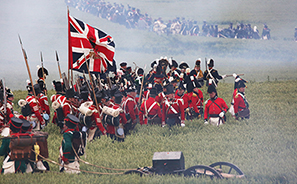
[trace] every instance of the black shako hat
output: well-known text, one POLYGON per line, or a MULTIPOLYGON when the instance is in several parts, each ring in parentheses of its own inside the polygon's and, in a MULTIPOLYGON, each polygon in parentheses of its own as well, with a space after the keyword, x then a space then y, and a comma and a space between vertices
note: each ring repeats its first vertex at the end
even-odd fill
POLYGON ((246 87, 245 82, 243 80, 239 80, 237 83, 237 88, 246 87))
POLYGON ((9 123, 10 125, 10 130, 15 133, 21 132, 20 131, 23 123, 22 119, 17 118, 15 117, 11 117, 11 119, 9 123))
POLYGON ((63 91, 63 87, 61 82, 59 81, 54 81, 56 80, 52 81, 54 87, 56 92, 62 92, 63 91))
POLYGON ((43 67, 43 70, 42 67, 41 67, 37 70, 37 74, 39 78, 43 78, 43 71, 45 75, 48 75, 49 74, 47 69, 43 67))
POLYGON ((212 93, 213 92, 217 93, 215 86, 213 84, 209 84, 208 88, 207 93, 212 93))
POLYGON ((66 90, 66 95, 65 95, 67 99, 70 98, 74 98, 75 94, 75 92, 73 88, 69 88, 71 89, 66 90))
POLYGON ((28 121, 24 119, 22 119, 22 123, 23 121, 21 128, 22 133, 25 133, 29 131, 31 127, 31 123, 28 121))
POLYGON ((212 59, 210 59, 208 63, 208 67, 213 67, 214 65, 214 60, 212 59))
POLYGON ((166 94, 170 94, 174 93, 174 88, 172 84, 170 84, 166 86, 166 94))
POLYGON ((64 120, 65 122, 65 124, 68 128, 75 129, 79 122, 79 119, 75 116, 71 114, 68 114, 64 120))
POLYGON ((125 62, 121 62, 120 65, 122 67, 127 66, 127 63, 125 62))

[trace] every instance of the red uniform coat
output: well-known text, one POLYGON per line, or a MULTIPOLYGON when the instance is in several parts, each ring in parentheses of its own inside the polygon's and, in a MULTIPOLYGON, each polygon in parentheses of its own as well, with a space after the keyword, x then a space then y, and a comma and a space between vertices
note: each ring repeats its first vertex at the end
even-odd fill
POLYGON ((244 95, 242 93, 238 92, 235 97, 234 100, 234 112, 235 114, 239 112, 240 111, 241 111, 246 108, 247 108, 246 104, 244 100, 244 95))
POLYGON ((68 114, 72 114, 76 116, 77 118, 79 113, 78 107, 77 107, 68 100, 66 99, 64 104, 62 104, 62 107, 64 116, 65 118, 68 114))
POLYGON ((41 93, 39 94, 41 94, 38 100, 41 106, 41 108, 42 112, 46 112, 49 116, 50 114, 50 110, 47 96, 41 93))
POLYGON ((40 112, 40 108, 39 110, 40 105, 38 101, 36 101, 34 96, 29 94, 26 99, 26 101, 29 105, 32 113, 30 116, 33 118, 37 118, 41 125, 44 125, 45 123, 45 122, 40 112))
POLYGON ((213 100, 211 99, 210 98, 207 102, 205 106, 204 115, 204 119, 208 119, 209 115, 217 115, 217 118, 219 114, 223 111, 226 113, 228 109, 228 107, 226 103, 222 98, 217 97, 213 100))
POLYGON ((198 88, 198 93, 193 92, 195 91, 188 93, 190 102, 189 105, 190 108, 193 108, 196 113, 199 113, 199 109, 197 109, 203 107, 203 94, 201 90, 199 89, 198 88))
POLYGON ((176 99, 183 99, 184 105, 184 109, 188 108, 189 106, 189 99, 190 101, 188 93, 185 93, 181 96, 180 97, 177 93, 175 96, 176 99))
POLYGON ((127 95, 127 97, 123 100, 122 107, 124 111, 124 112, 126 115, 129 114, 132 121, 135 121, 136 120, 136 116, 140 114, 139 113, 137 106, 137 103, 133 97, 129 95, 127 95))
POLYGON ((157 103, 153 97, 150 97, 142 103, 140 108, 139 115, 140 124, 147 124, 148 119, 146 118, 151 117, 152 117, 156 115, 160 117, 162 120, 162 115, 160 105, 158 102, 157 103), (145 117, 146 116, 148 117, 145 117))
MULTIPOLYGON (((95 124, 102 133, 104 136, 106 133, 106 131, 101 122, 100 115, 95 106, 96 105, 92 105, 88 108, 93 111, 94 111, 91 117, 92 118, 92 122, 95 122, 95 124)), ((92 127, 91 128, 92 130, 92 127)))
POLYGON ((168 115, 180 115, 181 119, 181 120, 185 120, 184 105, 183 100, 181 99, 173 99, 173 100, 169 102, 167 99, 163 104, 163 111, 162 122, 166 122, 165 121, 168 115))
MULTIPOLYGON (((61 94, 57 93, 57 94, 51 96, 51 99, 52 103, 56 101, 62 106, 63 106, 64 102, 65 104, 66 98, 66 97, 61 94)), ((56 124, 57 122, 56 123, 57 114, 55 110, 54 115, 54 116, 52 120, 52 123, 56 124)))
MULTIPOLYGON (((5 124, 6 123, 7 125, 10 120, 10 117, 9 117, 12 113, 9 107, 8 108, 8 104, 6 108, 6 114, 4 118, 4 108, 3 104, 0 108, 1 113, 0 114, 0 130, 5 124)), ((1 129, 0 131, 1 133, 1 129)))

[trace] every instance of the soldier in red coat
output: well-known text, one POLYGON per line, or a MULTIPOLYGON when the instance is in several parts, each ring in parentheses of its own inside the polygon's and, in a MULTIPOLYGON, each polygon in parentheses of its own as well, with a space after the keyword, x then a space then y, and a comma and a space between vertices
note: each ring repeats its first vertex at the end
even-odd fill
MULTIPOLYGON (((53 85, 56 92, 56 94, 52 95, 50 99, 53 105, 55 101, 56 104, 59 104, 61 110, 62 111, 62 107, 66 100, 65 93, 63 91, 63 87, 61 82, 59 81, 53 81, 53 85)), ((60 127, 61 130, 63 127, 63 122, 64 116, 62 112, 61 111, 61 116, 59 118, 57 115, 57 111, 60 111, 56 109, 55 108, 54 115, 52 120, 52 124, 53 123, 60 127)))
POLYGON ((243 81, 245 84, 247 81, 241 78, 237 74, 233 73, 233 77, 235 78, 234 87, 234 89, 232 97, 231 105, 229 109, 229 111, 233 117, 235 117, 234 106, 234 101, 236 94, 237 96, 238 90, 238 85, 240 81, 243 81))
POLYGON ((10 116, 12 113, 9 107, 9 103, 7 102, 6 108, 6 112, 5 114, 4 101, 4 96, 2 88, 0 91, 0 134, 2 130, 6 125, 7 127, 9 120, 10 122, 10 116))
POLYGON ((142 102, 139 113, 140 124, 143 125, 143 124, 147 125, 148 123, 151 124, 161 124, 162 120, 162 116, 160 104, 159 103, 155 101, 155 99, 157 92, 156 88, 151 88, 153 89, 148 90, 148 93, 149 97, 142 102))
POLYGON ((163 111, 162 126, 166 125, 165 124, 165 123, 170 127, 177 124, 178 125, 179 124, 183 127, 185 126, 185 122, 184 105, 183 99, 178 99, 174 98, 174 90, 172 85, 170 84, 165 88, 167 88, 166 97, 166 99, 163 104, 163 111))
POLYGON ((243 80, 240 80, 238 83, 237 87, 238 91, 234 98, 234 110, 235 116, 237 120, 240 118, 245 119, 249 119, 250 116, 249 105, 246 99, 245 94, 245 89, 246 85, 245 85, 243 80))
POLYGON ((26 101, 29 105, 30 107, 31 113, 28 117, 27 115, 27 120, 32 124, 33 130, 39 130, 45 127, 45 121, 43 118, 41 110, 41 106, 38 100, 38 99, 40 96, 41 91, 39 85, 37 84, 34 85, 34 89, 35 91, 36 97, 34 97, 32 86, 30 83, 27 87, 28 92, 28 96, 26 97, 26 101))
POLYGON ((14 112, 13 107, 14 103, 13 105, 14 96, 12 90, 8 88, 6 88, 7 102, 7 106, 13 114, 14 113, 13 110, 14 112))
POLYGON ((73 88, 71 88, 66 91, 66 99, 64 103, 63 105, 62 103, 63 114, 65 118, 68 114, 76 115, 74 116, 78 117, 78 98, 77 100, 75 92, 73 88))
POLYGON ((123 109, 126 116, 127 122, 125 126, 125 134, 129 133, 129 131, 134 129, 134 128, 137 123, 137 119, 139 115, 139 113, 136 100, 135 99, 137 92, 135 86, 131 85, 126 88, 127 96, 123 101, 121 105, 123 109))
POLYGON ((188 93, 185 93, 186 88, 185 87, 182 81, 179 84, 178 89, 177 87, 177 92, 175 96, 176 99, 183 99, 184 105, 184 109, 186 116, 189 111, 189 98, 188 93))
POLYGON ((189 103, 189 109, 187 115, 187 119, 189 119, 200 118, 202 115, 203 117, 203 94, 201 90, 199 89, 200 85, 198 79, 194 78, 194 76, 192 76, 190 77, 194 79, 187 82, 187 88, 189 103))
POLYGON ((227 104, 225 102, 221 97, 220 99, 217 95, 217 92, 215 87, 213 84, 209 84, 208 91, 210 97, 211 98, 206 101, 204 116, 205 124, 209 124, 209 123, 213 125, 218 126, 225 123, 226 119, 225 114, 227 112, 228 108, 227 104))

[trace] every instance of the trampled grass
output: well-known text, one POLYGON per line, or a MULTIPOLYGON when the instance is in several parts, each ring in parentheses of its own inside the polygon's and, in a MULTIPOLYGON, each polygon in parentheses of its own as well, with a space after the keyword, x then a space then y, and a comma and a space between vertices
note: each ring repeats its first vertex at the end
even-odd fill
MULTIPOLYGON (((251 116, 250 120, 236 121, 227 113, 227 124, 217 127, 203 124, 203 120, 187 121, 185 128, 175 127, 171 129, 154 126, 143 126, 137 125, 134 133, 126 138, 124 143, 113 142, 107 137, 102 137, 87 145, 86 156, 80 157, 93 164, 113 168, 134 168, 152 165, 152 159, 154 152, 169 151, 182 151, 185 158, 185 168, 197 165, 209 165, 215 162, 222 161, 230 162, 238 166, 246 175, 246 179, 212 180, 208 178, 188 178, 181 176, 160 176, 156 175, 141 177, 137 175, 99 175, 89 174, 71 175, 57 172, 59 167, 50 163, 52 173, 19 174, 1 175, 0 183, 78 183, 293 183, 297 182, 296 173, 296 166, 297 162, 296 155, 297 147, 296 136, 297 81, 274 81, 273 82, 249 83, 246 93, 250 106, 251 116)), ((50 123, 45 131, 49 132, 48 142, 50 159, 57 161, 59 148, 62 137, 59 133, 58 128, 50 123)), ((219 83, 218 90, 219 96, 223 98, 229 107, 233 90, 233 83, 219 83)), ((103 172, 117 172, 97 168, 81 163, 81 170, 103 172)), ((16 100, 26 92, 16 91, 16 100)), ((202 87, 202 90, 207 100, 206 88, 202 87)))

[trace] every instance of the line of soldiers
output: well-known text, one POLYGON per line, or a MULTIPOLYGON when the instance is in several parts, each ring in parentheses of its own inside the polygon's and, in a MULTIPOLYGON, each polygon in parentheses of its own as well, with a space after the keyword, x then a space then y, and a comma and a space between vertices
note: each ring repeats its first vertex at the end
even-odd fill
MULTIPOLYGON (((151 62, 151 69, 146 76, 143 69, 138 67, 132 72, 132 68, 127 66, 126 62, 120 63, 120 68, 112 78, 107 75, 90 75, 89 80, 84 76, 82 77, 78 76, 74 85, 70 87, 67 78, 53 82, 56 93, 50 97, 54 111, 52 122, 58 126, 63 134, 63 139, 60 151, 60 163, 66 167, 61 167, 60 170, 72 173, 78 173, 79 164, 74 152, 71 151, 74 132, 86 132, 87 140, 91 141, 103 135, 107 135, 113 140, 120 141, 124 141, 125 136, 131 133, 137 124, 144 125, 150 124, 171 127, 175 125, 185 127, 185 120, 192 120, 198 118, 204 119, 205 124, 210 124, 218 126, 226 122, 226 114, 228 110, 237 119, 249 118, 249 106, 245 96, 245 80, 241 79, 238 75, 234 74, 235 82, 233 97, 230 110, 222 98, 217 97, 216 87, 221 79, 229 76, 225 75, 219 75, 218 71, 214 68, 214 59, 207 60, 207 68, 203 73, 201 70, 201 61, 199 58, 195 63, 195 67, 191 70, 188 64, 184 62, 178 64, 174 59, 161 58, 151 62), (205 83, 208 88, 209 99, 205 101, 202 91, 200 89, 205 83), (75 168, 73 171, 69 167, 75 168), (169 72, 166 71, 169 66, 169 72)), ((18 105, 22 106, 22 115, 9 108, 9 100, 11 92, 6 95, 7 100, 6 115, 3 117, 4 99, 0 100, 1 106, 0 122, 2 122, 8 126, 12 127, 14 118, 26 120, 33 131, 39 130, 45 127, 50 119, 50 112, 48 104, 45 80, 48 72, 44 67, 42 72, 38 71, 39 78, 36 85, 27 84, 28 95, 25 101, 20 100, 18 105), (8 121, 1 121, 6 118, 8 121), (4 122, 10 122, 8 125, 4 122)), ((44 164, 39 162, 41 169, 47 168, 44 164)), ((1 145, 0 152, 4 149, 1 145)))

